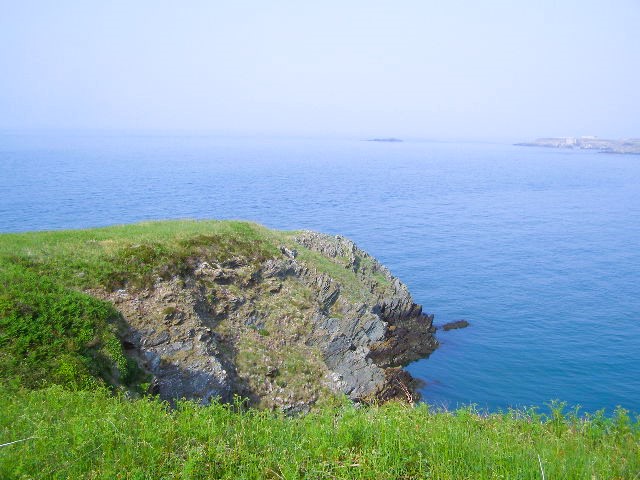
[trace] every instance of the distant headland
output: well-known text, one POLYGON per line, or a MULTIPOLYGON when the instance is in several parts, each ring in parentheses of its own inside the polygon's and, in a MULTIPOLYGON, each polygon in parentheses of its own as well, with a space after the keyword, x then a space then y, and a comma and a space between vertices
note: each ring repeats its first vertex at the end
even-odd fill
POLYGON ((635 138, 615 140, 603 139, 593 136, 583 136, 579 137, 559 137, 539 138, 532 142, 516 143, 517 146, 528 146, 592 150, 608 153, 631 154, 640 154, 640 138, 635 138))

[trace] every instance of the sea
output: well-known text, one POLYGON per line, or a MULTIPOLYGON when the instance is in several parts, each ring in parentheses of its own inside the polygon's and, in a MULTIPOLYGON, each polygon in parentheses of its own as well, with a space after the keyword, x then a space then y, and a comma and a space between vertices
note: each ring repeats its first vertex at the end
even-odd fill
POLYGON ((277 229, 308 229, 347 236, 380 260, 409 287, 416 302, 435 315, 436 325, 465 318, 471 325, 465 329, 437 332, 441 346, 429 357, 407 366, 410 372, 425 383, 421 390, 423 400, 437 407, 451 409, 470 404, 486 412, 528 407, 545 408, 555 399, 583 412, 612 411, 618 407, 640 413, 640 156, 514 146, 508 143, 411 140, 393 143, 364 141, 360 138, 320 138, 210 135, 201 133, 81 132, 0 132, 0 232, 85 228, 158 219, 246 219, 277 229))

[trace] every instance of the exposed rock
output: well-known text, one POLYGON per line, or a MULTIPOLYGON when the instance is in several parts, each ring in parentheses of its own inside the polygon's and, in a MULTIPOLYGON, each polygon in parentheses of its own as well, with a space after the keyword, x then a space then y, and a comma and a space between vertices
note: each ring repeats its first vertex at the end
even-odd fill
POLYGON ((106 297, 114 302, 124 316, 129 328, 124 334, 123 342, 128 351, 135 350, 140 365, 154 377, 154 389, 162 398, 170 400, 182 398, 193 399, 207 404, 214 396, 228 402, 232 397, 232 367, 223 365, 216 343, 206 322, 207 315, 199 308, 202 300, 194 288, 184 288, 178 278, 168 282, 158 282, 153 289, 142 292, 130 293, 120 290, 106 297), (180 305, 180 312, 174 306, 167 306, 167 299, 180 305), (161 326, 166 324, 169 320, 169 327, 161 326))
POLYGON ((469 326, 469 322, 463 319, 462 319, 443 324, 440 328, 445 331, 449 331, 449 330, 465 328, 469 326))
POLYGON ((297 251, 294 249, 290 249, 285 246, 280 246, 280 250, 282 254, 289 258, 294 259, 297 255, 297 251))
POLYGON ((298 246, 279 246, 280 255, 257 263, 237 256, 220 264, 195 260, 192 272, 167 280, 159 279, 152 288, 141 291, 91 292, 113 302, 129 324, 123 339, 129 352, 134 351, 139 362, 154 378, 153 388, 163 398, 170 400, 183 397, 207 403, 216 396, 227 402, 235 393, 244 396, 253 404, 290 412, 305 411, 317 400, 334 392, 347 394, 353 400, 388 400, 395 397, 412 402, 416 395, 414 381, 401 367, 414 360, 428 356, 438 345, 434 337, 433 316, 424 314, 420 305, 415 304, 405 285, 376 260, 345 238, 304 231, 292 239, 298 246), (338 266, 338 270, 322 271, 321 262, 302 260, 298 249, 306 249, 306 256, 319 254, 338 266))

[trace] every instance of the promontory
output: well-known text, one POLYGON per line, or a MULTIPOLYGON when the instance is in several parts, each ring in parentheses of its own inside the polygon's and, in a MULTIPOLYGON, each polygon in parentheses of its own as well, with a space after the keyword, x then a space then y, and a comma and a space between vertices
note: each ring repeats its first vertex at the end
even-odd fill
POLYGON ((583 136, 581 137, 555 137, 539 138, 531 142, 516 143, 515 146, 529 146, 570 149, 587 150, 593 150, 605 153, 634 154, 640 154, 640 138, 632 138, 616 140, 604 139, 593 136, 583 136))
POLYGON ((432 315, 425 314, 414 301, 405 285, 376 260, 346 238, 307 231, 274 231, 252 223, 232 221, 166 221, 84 230, 5 234, 0 236, 0 309, 2 313, 0 331, 2 378, 27 386, 70 385, 80 388, 102 384, 134 396, 152 392, 171 402, 184 398, 206 403, 216 398, 229 402, 237 395, 254 406, 291 412, 303 411, 343 394, 356 401, 414 400, 416 382, 402 367, 412 361, 428 356, 436 347, 432 315))

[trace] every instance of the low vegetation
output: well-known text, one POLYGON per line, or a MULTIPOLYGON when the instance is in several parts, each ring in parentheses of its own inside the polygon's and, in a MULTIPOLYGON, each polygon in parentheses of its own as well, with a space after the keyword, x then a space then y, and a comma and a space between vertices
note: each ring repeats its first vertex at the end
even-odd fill
POLYGON ((544 473, 546 479, 634 479, 640 471, 640 426, 622 410, 609 418, 599 414, 582 419, 572 414, 564 415, 557 404, 550 415, 542 416, 533 411, 514 411, 503 414, 481 415, 472 408, 449 412, 433 412, 425 404, 414 408, 393 402, 380 407, 357 408, 347 404, 324 408, 303 416, 287 417, 276 413, 218 404, 202 407, 185 401, 173 409, 155 399, 147 398, 131 401, 103 390, 73 392, 57 387, 34 391, 0 391, 0 442, 25 441, 0 447, 0 478, 183 479, 229 478, 240 479, 354 478, 359 479, 540 479, 544 473))
POLYGON ((130 288, 142 288, 151 286, 157 277, 166 279, 188 271, 194 258, 223 262, 236 256, 258 262, 278 254, 276 233, 258 225, 246 222, 199 221, 171 221, 167 222, 151 222, 95 229, 7 234, 0 236, 0 265, 14 264, 36 274, 52 277, 62 285, 84 289, 95 288, 117 289, 126 286, 130 288))
POLYGON ((113 306, 90 296, 61 286, 48 277, 39 275, 19 267, 3 265, 0 271, 0 381, 18 386, 36 388, 51 384, 67 385, 72 388, 92 388, 101 385, 118 385, 133 386, 137 380, 142 379, 135 364, 125 357, 117 332, 121 318, 113 306))

